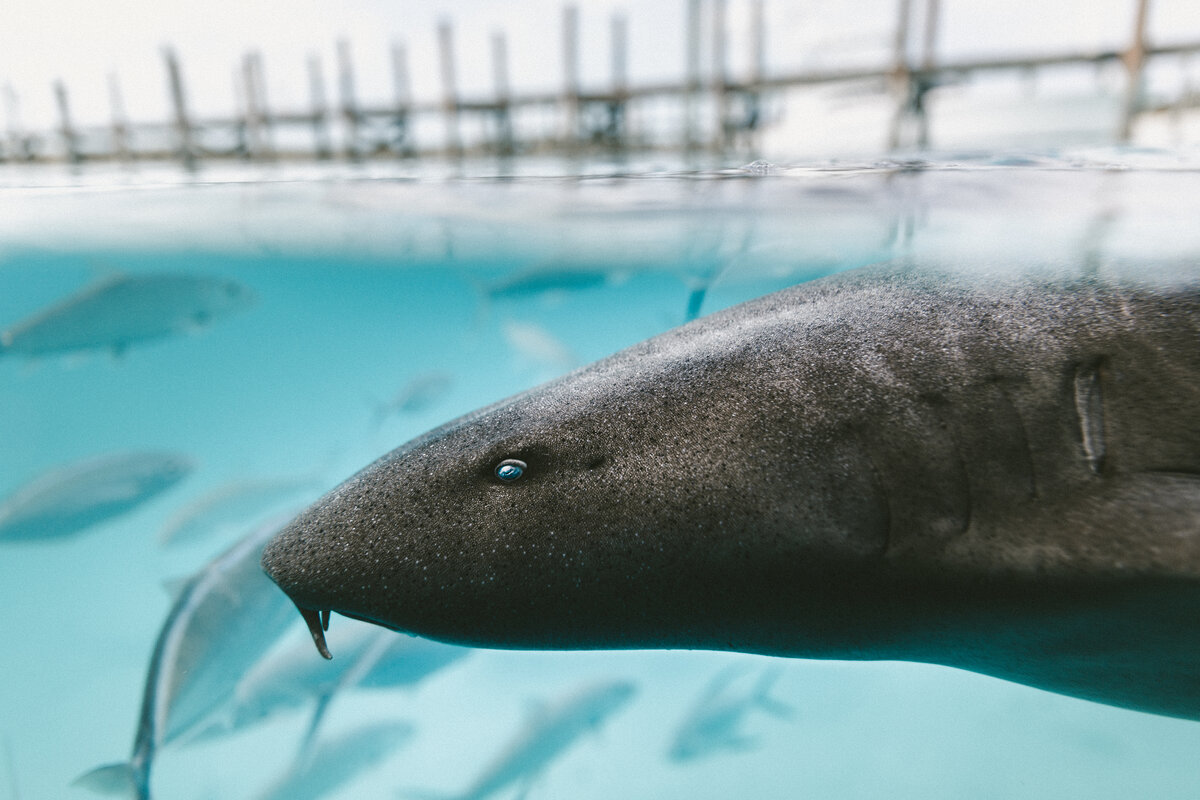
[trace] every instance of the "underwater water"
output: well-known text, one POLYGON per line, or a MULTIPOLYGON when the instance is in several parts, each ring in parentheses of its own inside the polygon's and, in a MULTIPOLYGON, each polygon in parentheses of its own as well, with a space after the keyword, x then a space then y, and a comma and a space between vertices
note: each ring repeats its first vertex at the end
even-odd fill
MULTIPOLYGON (((3 190, 0 236, 0 536, 0 597, 5 645, 0 651, 0 798, 93 797, 75 778, 131 754, 152 650, 185 579, 247 535, 286 517, 386 451, 445 421, 711 311, 822 275, 893 259, 1076 264, 1082 273, 1116 261, 1162 267, 1200 258, 1200 173, 1197 162, 1176 154, 1108 151, 782 169, 762 165, 714 173, 495 180, 393 180, 344 176, 3 190)), ((221 624, 189 630, 189 691, 162 713, 187 728, 155 753, 151 785, 161 798, 368 797, 464 793, 477 784, 497 797, 571 797, 1193 798, 1200 787, 1200 724, 1086 702, 958 670, 921 664, 814 661, 689 651, 555 653, 405 648, 417 641, 335 616, 329 633, 334 662, 321 661, 285 597, 264 594, 238 618, 239 578, 215 590, 227 604, 221 624), (307 744, 314 707, 328 700, 307 744)))

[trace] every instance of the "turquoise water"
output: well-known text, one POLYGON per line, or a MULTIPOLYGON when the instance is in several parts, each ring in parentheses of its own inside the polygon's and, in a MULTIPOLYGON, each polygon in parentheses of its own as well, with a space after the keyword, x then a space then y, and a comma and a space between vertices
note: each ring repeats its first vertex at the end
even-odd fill
MULTIPOLYGON (((0 497, 50 470, 100 454, 151 450, 185 454, 196 466, 182 481, 118 517, 54 540, 0 543, 5 646, 0 653, 0 798, 90 797, 69 783, 91 767, 129 757, 148 659, 172 599, 164 584, 192 573, 268 515, 304 504, 387 450, 444 421, 715 309, 817 276, 893 258, 1104 264, 1112 260, 1167 264, 1200 256, 1200 175, 1188 161, 1164 154, 1112 153, 1079 158, 972 159, 582 179, 392 180, 346 177, 5 190, 0 233, 0 332, 87 286, 120 275, 186 274, 232 280, 254 292, 253 304, 148 342, 62 355, 0 357, 0 497), (226 511, 218 526, 177 545, 162 546, 159 534, 187 507, 218 489, 257 481, 293 482, 292 494, 226 511)), ((355 773, 327 797, 392 797, 398 790, 464 791, 542 705, 603 682, 630 681, 638 692, 597 727, 562 748, 533 785, 529 797, 1191 798, 1200 786, 1200 724, 1100 706, 952 669, 914 664, 795 661, 703 652, 561 653, 476 651, 406 690, 354 690, 335 697, 319 735, 329 741, 373 723, 402 722, 413 727, 380 761, 355 773), (746 694, 769 667, 780 670, 769 694, 793 710, 787 718, 751 708, 736 728, 745 741, 681 765, 666 756, 678 729, 709 683, 731 665, 739 670, 730 691, 746 694)), ((260 798, 290 767, 309 717, 299 708, 229 736, 164 747, 153 768, 155 796, 166 798, 260 798)))

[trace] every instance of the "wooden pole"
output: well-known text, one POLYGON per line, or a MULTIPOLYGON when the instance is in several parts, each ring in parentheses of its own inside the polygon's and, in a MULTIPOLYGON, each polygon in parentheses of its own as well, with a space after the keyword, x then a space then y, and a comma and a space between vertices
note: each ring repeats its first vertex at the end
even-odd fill
POLYGON ((72 124, 66 87, 61 80, 56 80, 54 84, 54 92, 60 119, 60 132, 63 142, 65 152, 70 163, 75 164, 82 162, 82 156, 79 149, 79 137, 72 124))
POLYGON ((749 53, 749 65, 748 88, 744 97, 745 106, 742 124, 750 138, 751 147, 754 146, 753 135, 759 127, 761 120, 761 110, 762 82, 765 75, 766 65, 764 8, 764 0, 751 0, 750 10, 749 53))
POLYGON ((1123 55, 1122 60, 1127 72, 1127 85, 1118 134, 1119 143, 1128 143, 1132 137, 1134 122, 1142 104, 1143 75, 1146 56, 1146 26, 1149 4, 1148 0, 1137 0, 1133 36, 1129 47, 1123 55))
POLYGON ((699 138, 697 128, 697 106, 700 87, 700 48, 701 0, 688 0, 687 10, 685 54, 684 115, 684 149, 690 152, 697 145, 699 138))
POLYGON ((331 158, 332 148, 328 124, 328 109, 324 79, 319 57, 316 53, 310 53, 307 59, 307 69, 308 73, 314 148, 315 157, 321 160, 331 158))
POLYGON ((264 156, 266 150, 263 127, 263 116, 259 92, 260 88, 256 73, 255 54, 251 52, 243 55, 242 68, 242 93, 244 100, 244 115, 246 135, 246 155, 252 159, 264 156))
POLYGON ((506 37, 502 31, 494 31, 492 37, 493 74, 496 109, 496 148, 500 155, 509 156, 515 152, 515 145, 510 106, 511 100, 511 91, 509 78, 506 37))
POLYGON ((394 148, 399 155, 410 156, 413 151, 410 126, 410 107, 412 102, 411 85, 407 62, 406 46, 398 41, 391 44, 391 57, 394 98, 396 109, 395 124, 396 130, 395 135, 394 148))
POLYGON ((716 129, 715 148, 721 151, 727 149, 730 143, 731 135, 729 115, 729 104, 728 81, 726 62, 726 15, 727 9, 726 0, 713 0, 712 87, 715 109, 716 129))
POLYGON ((564 72, 563 103, 565 118, 565 144, 568 151, 574 150, 579 140, 580 130, 579 36, 579 15, 577 6, 568 5, 563 8, 563 68, 564 72))
POLYGON ((922 63, 922 74, 918 81, 913 106, 918 129, 917 136, 918 149, 927 149, 929 142, 929 124, 926 97, 929 90, 933 88, 932 78, 936 57, 936 41, 939 24, 940 8, 940 0, 927 0, 922 63))
POLYGON ((130 129, 117 74, 111 72, 108 76, 108 85, 111 114, 111 133, 113 152, 116 157, 124 163, 132 160, 131 144, 129 139, 130 129))
POLYGON ((898 0, 898 18, 893 44, 892 86, 896 105, 891 121, 887 144, 888 150, 895 150, 900 146, 902 127, 909 114, 914 91, 913 77, 909 62, 908 51, 909 30, 912 12, 910 0, 898 0))
POLYGON ((345 127, 345 151, 348 158, 355 161, 360 158, 359 125, 360 115, 356 102, 354 73, 349 42, 345 39, 339 39, 336 46, 338 69, 338 79, 341 113, 345 127))
POLYGON ((446 148, 451 157, 458 158, 462 157, 462 144, 459 126, 459 108, 456 83, 456 74, 453 44, 453 27, 449 18, 442 18, 438 24, 438 36, 440 68, 443 87, 443 95, 442 108, 445 121, 446 148))
POLYGON ((173 49, 167 46, 163 51, 168 74, 168 80, 178 141, 178 154, 184 167, 190 170, 195 168, 197 156, 193 138, 193 126, 188 113, 183 80, 177 57, 173 49))
POLYGON ((620 13, 613 13, 611 20, 612 99, 609 104, 606 137, 610 145, 617 148, 624 148, 626 144, 626 125, 628 90, 628 27, 626 17, 620 13))

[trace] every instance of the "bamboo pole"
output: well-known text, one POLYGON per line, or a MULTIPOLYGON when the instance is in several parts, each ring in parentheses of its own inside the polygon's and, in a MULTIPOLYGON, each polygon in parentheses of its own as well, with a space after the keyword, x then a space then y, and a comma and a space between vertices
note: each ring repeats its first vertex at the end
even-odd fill
POLYGON ((454 158, 460 158, 463 153, 461 135, 459 127, 459 104, 457 92, 456 71, 453 43, 453 27, 449 18, 442 18, 439 22, 437 31, 438 39, 440 68, 443 91, 442 107, 445 123, 446 151, 454 158))
POLYGON ((1132 137, 1134 121, 1141 107, 1147 46, 1146 37, 1146 26, 1149 4, 1148 0, 1137 0, 1132 40, 1128 49, 1123 53, 1122 60, 1127 72, 1127 85, 1117 137, 1120 143, 1128 143, 1132 137))
POLYGON ((628 70, 628 30, 627 17, 616 11, 612 16, 610 24, 611 36, 611 62, 612 78, 611 99, 609 103, 606 136, 611 146, 623 149, 626 145, 627 130, 628 70))
POLYGON ((336 45, 340 107, 345 129, 345 150, 347 158, 356 162, 361 157, 360 142, 360 113, 356 101, 354 72, 349 42, 345 39, 339 39, 336 45))
POLYGON ((509 79, 506 37, 502 31, 495 31, 492 35, 492 60, 496 113, 496 148, 499 154, 506 156, 512 155, 515 151, 514 133, 511 115, 511 91, 509 79))
POLYGON ((729 90, 726 59, 726 45, 727 7, 726 0, 713 0, 712 15, 713 22, 712 31, 712 89, 714 98, 716 131, 714 145, 720 152, 729 148, 731 137, 729 107, 729 90))
POLYGON ((54 91, 56 103, 60 119, 60 133, 68 161, 73 164, 79 163, 83 160, 79 147, 79 137, 72 123, 67 92, 65 85, 61 80, 56 80, 54 84, 54 91))
POLYGON ((413 150, 410 117, 411 112, 412 96, 407 60, 407 50, 402 42, 393 42, 390 49, 395 107, 395 134, 393 146, 398 155, 409 157, 413 150))
POLYGON ((311 52, 307 59, 314 153, 317 159, 324 160, 332 157, 332 147, 328 121, 328 107, 325 86, 319 56, 311 52))
POLYGON ((194 130, 187 108, 183 78, 177 57, 173 49, 167 46, 162 50, 167 69, 169 87, 178 142, 177 154, 185 168, 191 170, 195 168, 197 155, 194 139, 194 130))
POLYGON ((109 73, 108 78, 108 88, 111 116, 111 138, 114 155, 123 162, 132 161, 132 152, 130 138, 130 128, 117 73, 109 73))
POLYGON ((563 10, 563 71, 564 79, 562 101, 564 112, 565 135, 564 139, 567 151, 573 151, 578 143, 580 132, 580 94, 579 71, 579 9, 573 5, 566 5, 563 10))
POLYGON ((700 54, 701 0, 688 0, 685 33, 685 74, 683 90, 684 115, 684 126, 683 135, 685 151, 689 152, 695 148, 699 139, 697 128, 697 108, 700 85, 700 54))

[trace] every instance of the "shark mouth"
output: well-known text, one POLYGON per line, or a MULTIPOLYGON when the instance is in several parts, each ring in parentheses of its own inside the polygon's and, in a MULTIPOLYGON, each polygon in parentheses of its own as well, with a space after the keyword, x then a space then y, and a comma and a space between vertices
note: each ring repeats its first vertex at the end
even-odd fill
POLYGON ((307 608, 297 605, 298 610, 308 627, 319 654, 326 659, 332 659, 332 655, 327 646, 324 634, 328 629, 331 611, 327 609, 319 610, 307 608))

